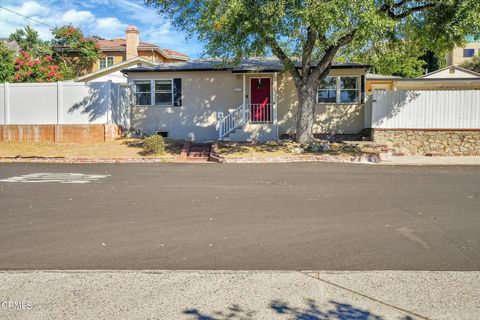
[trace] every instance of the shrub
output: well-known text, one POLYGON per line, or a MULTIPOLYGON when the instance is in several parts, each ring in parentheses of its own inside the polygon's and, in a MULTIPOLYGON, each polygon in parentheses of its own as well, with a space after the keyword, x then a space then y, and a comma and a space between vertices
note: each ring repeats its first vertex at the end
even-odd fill
POLYGON ((158 154, 163 154, 165 151, 165 144, 164 139, 162 136, 158 135, 153 135, 144 139, 143 144, 143 149, 145 153, 145 154, 149 155, 158 154))

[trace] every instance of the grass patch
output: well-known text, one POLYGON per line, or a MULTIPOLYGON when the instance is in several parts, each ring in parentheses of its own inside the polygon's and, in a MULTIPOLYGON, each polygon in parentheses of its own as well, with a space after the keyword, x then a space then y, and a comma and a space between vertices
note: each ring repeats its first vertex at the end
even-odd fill
MULTIPOLYGON (((93 143, 52 143, 46 142, 30 143, 0 142, 0 157, 48 157, 71 158, 140 158, 145 156, 143 149, 143 139, 127 138, 113 141, 93 143)), ((175 157, 180 154, 183 145, 183 141, 165 139, 165 152, 161 157, 166 159, 175 157)))

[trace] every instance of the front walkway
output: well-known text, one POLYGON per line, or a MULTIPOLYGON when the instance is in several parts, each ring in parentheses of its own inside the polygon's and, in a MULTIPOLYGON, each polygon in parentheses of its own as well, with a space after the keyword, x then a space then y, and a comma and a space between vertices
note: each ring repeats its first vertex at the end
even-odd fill
POLYGON ((400 320, 415 319, 478 319, 480 315, 480 272, 440 272, 386 271, 352 272, 242 271, 35 271, 31 272, 0 272, 0 319, 194 319, 199 320, 232 319, 306 319, 317 320, 350 319, 369 320, 392 319, 400 320))

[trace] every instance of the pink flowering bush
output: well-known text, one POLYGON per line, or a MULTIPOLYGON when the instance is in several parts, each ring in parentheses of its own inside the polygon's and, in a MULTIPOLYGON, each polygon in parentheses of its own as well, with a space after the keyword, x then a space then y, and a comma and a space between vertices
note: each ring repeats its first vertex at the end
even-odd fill
POLYGON ((53 82, 60 81, 64 79, 63 75, 58 65, 54 64, 51 56, 49 55, 39 58, 34 58, 26 51, 22 51, 18 57, 15 61, 15 73, 13 78, 14 82, 53 82))

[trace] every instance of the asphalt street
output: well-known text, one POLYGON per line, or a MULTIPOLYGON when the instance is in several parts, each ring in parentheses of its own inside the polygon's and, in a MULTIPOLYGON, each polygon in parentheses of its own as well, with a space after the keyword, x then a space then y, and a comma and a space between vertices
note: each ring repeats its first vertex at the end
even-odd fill
POLYGON ((200 164, 101 164, 94 165, 52 164, 4 164, 0 165, 0 269, 140 269, 287 270, 480 270, 480 166, 434 166, 430 167, 333 164, 258 164, 236 165, 200 164))

